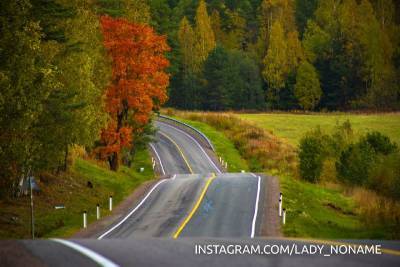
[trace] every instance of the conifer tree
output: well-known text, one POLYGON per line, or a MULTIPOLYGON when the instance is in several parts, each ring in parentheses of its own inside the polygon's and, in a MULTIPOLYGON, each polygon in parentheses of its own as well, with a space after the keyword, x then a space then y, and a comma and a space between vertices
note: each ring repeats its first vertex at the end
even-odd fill
POLYGON ((186 74, 193 71, 194 69, 194 56, 195 34, 192 28, 192 27, 186 17, 184 17, 181 21, 179 30, 178 34, 178 38, 180 46, 181 56, 181 61, 184 73, 186 74))
POLYGON ((196 21, 195 31, 196 37, 196 48, 195 53, 196 57, 195 64, 195 70, 200 71, 204 62, 207 58, 209 54, 216 46, 215 38, 211 23, 210 17, 208 15, 205 0, 200 0, 198 8, 197 8, 195 21, 196 21))

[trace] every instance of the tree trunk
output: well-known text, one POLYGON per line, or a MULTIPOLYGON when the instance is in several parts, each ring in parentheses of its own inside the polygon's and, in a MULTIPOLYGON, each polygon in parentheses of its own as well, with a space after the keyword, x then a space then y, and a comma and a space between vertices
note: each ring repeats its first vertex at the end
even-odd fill
POLYGON ((119 153, 114 152, 109 158, 110 169, 113 171, 117 171, 119 167, 119 153))
POLYGON ((63 171, 66 172, 68 168, 68 155, 69 151, 68 149, 68 145, 66 145, 65 153, 64 162, 63 171))

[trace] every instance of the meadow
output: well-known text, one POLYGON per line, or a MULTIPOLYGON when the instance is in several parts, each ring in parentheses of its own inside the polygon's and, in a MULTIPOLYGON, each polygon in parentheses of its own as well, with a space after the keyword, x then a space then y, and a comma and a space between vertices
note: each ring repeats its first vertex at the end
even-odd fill
POLYGON ((314 129, 318 126, 329 134, 337 125, 341 124, 347 120, 349 120, 356 135, 362 135, 370 131, 379 131, 387 135, 398 144, 400 144, 400 113, 372 114, 337 113, 314 113, 306 114, 284 113, 261 113, 257 114, 236 114, 240 118, 254 123, 258 126, 268 130, 275 135, 285 139, 291 144, 297 146, 302 136, 309 131, 314 129))

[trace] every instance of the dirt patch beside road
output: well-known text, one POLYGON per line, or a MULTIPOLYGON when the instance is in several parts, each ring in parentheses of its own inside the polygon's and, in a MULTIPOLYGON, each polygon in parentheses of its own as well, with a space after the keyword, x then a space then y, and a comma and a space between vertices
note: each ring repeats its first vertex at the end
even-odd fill
POLYGON ((264 194, 263 204, 262 221, 260 235, 264 237, 282 237, 280 222, 280 218, 278 212, 278 202, 280 190, 279 181, 278 177, 270 176, 264 176, 264 194))

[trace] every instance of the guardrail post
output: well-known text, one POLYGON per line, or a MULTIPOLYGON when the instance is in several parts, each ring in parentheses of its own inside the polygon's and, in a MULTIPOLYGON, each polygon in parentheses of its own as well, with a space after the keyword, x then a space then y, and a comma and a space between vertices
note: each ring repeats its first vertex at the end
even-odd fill
POLYGON ((282 223, 285 224, 286 222, 286 211, 287 210, 283 209, 282 216, 282 223))
POLYGON ((98 203, 96 209, 96 214, 97 220, 100 219, 100 206, 98 203))
POLYGON ((283 216, 282 215, 282 205, 283 197, 282 193, 280 193, 279 198, 279 217, 283 216))
POLYGON ((228 164, 229 163, 225 162, 225 169, 228 169, 228 164))
POLYGON ((83 228, 87 228, 87 211, 84 211, 83 214, 83 228))
POLYGON ((109 210, 112 211, 113 201, 112 197, 113 199, 112 195, 110 195, 109 200, 109 210))

